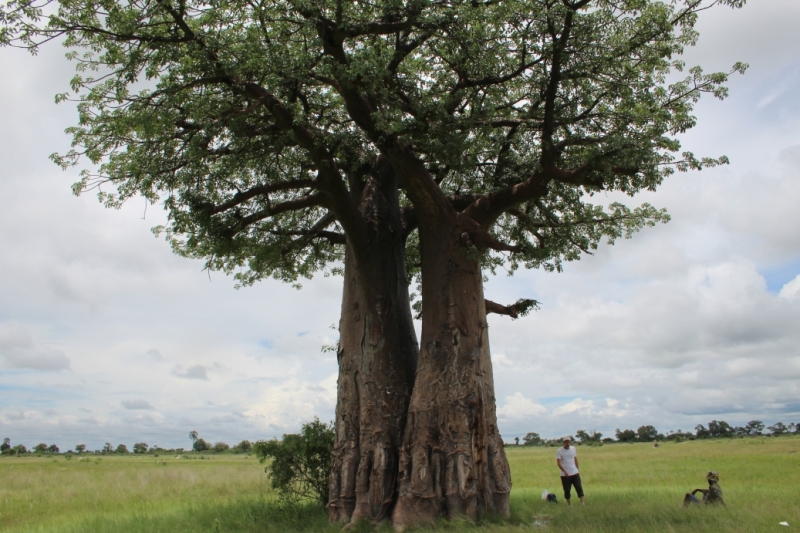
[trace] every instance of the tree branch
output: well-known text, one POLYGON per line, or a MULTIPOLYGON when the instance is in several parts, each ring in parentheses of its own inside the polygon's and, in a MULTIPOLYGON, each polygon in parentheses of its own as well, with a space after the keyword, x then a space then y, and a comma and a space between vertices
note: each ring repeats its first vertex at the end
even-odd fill
POLYGON ((537 300, 529 299, 521 299, 509 306, 505 306, 487 299, 484 299, 486 315, 492 313, 510 316, 513 320, 521 316, 525 316, 533 309, 539 309, 539 303, 537 300))
POLYGON ((560 37, 556 39, 555 30, 552 26, 552 21, 548 20, 548 24, 553 40, 553 54, 550 75, 544 101, 544 118, 542 130, 542 150, 541 161, 542 167, 546 168, 552 165, 556 157, 553 151, 552 141, 555 128, 555 102, 561 80, 561 68, 562 54, 570 34, 572 26, 574 11, 570 10, 565 17, 564 25, 560 37))
POLYGON ((331 245, 340 244, 346 244, 346 236, 336 232, 326 231, 324 229, 336 220, 334 213, 329 212, 318 220, 306 234, 299 237, 283 248, 281 252, 284 256, 293 252, 303 250, 314 238, 324 238, 328 240, 331 245))
POLYGON ((238 192, 228 201, 215 206, 211 210, 211 214, 216 214, 241 204, 256 196, 262 195, 283 190, 315 187, 315 180, 310 179, 289 181, 274 184, 257 186, 245 191, 238 192))
POLYGON ((310 194, 294 200, 286 201, 256 212, 242 218, 234 225, 228 228, 225 232, 226 238, 232 238, 241 231, 250 225, 270 217, 286 212, 304 209, 316 206, 324 206, 323 197, 319 194, 310 194))

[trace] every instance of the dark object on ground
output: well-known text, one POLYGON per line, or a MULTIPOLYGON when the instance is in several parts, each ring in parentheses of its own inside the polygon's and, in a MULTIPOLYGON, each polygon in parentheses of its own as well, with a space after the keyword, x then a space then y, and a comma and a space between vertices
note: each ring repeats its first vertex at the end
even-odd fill
POLYGON ((550 503, 558 503, 557 498, 558 497, 554 494, 547 494, 546 501, 550 503))

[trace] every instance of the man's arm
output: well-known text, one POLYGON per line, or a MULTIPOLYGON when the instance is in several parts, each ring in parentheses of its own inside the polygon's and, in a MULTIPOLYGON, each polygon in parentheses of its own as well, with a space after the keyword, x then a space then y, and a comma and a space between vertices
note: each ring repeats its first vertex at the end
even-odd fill
POLYGON ((574 459, 576 469, 579 469, 579 463, 577 455, 574 459))
POLYGON ((700 492, 704 494, 704 495, 708 493, 708 489, 705 489, 699 488, 692 491, 692 495, 697 494, 695 493, 700 492))
POLYGON ((562 471, 565 476, 569 476, 568 475, 566 471, 562 466, 561 463, 561 461, 558 457, 557 459, 557 465, 561 471, 562 471))

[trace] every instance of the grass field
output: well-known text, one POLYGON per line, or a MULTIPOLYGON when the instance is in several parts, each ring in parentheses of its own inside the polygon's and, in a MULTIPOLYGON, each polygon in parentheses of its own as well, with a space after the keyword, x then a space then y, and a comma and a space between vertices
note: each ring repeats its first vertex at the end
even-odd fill
MULTIPOLYGON (((596 448, 579 447, 579 457, 588 507, 569 510, 564 503, 554 459, 555 448, 507 448, 514 484, 511 519, 503 522, 488 520, 483 523, 443 522, 425 531, 472 531, 490 533, 529 531, 576 532, 747 532, 784 531, 800 528, 800 437, 785 437, 664 443, 658 450, 647 444, 617 444, 596 448), (727 507, 681 509, 684 492, 705 486, 704 473, 712 469, 719 471, 727 507), (542 502, 539 497, 545 488, 559 495, 559 505, 542 502), (778 525, 782 521, 790 522, 789 529, 778 525)), ((312 506, 282 507, 268 488, 263 468, 252 456, 218 455, 212 460, 192 460, 145 456, 113 456, 74 458, 3 457, 0 461, 0 530, 17 533, 47 532, 60 533, 96 532, 123 533, 336 532, 341 528, 328 524, 323 510, 312 506)))

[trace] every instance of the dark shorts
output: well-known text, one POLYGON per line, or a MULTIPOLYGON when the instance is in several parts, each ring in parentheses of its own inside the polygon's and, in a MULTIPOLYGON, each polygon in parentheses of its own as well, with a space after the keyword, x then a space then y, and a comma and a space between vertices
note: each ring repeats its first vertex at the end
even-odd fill
POLYGON ((685 496, 684 501, 684 506, 688 506, 692 504, 699 504, 703 502, 693 495, 689 493, 688 492, 685 496))
POLYGON ((562 486, 564 490, 564 496, 566 500, 570 500, 571 496, 570 492, 572 487, 574 487, 578 497, 583 497, 584 494, 581 481, 580 474, 576 474, 571 476, 562 476, 561 478, 562 486))

